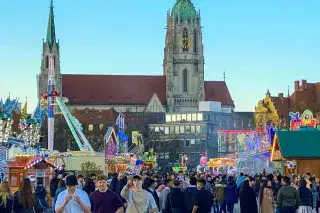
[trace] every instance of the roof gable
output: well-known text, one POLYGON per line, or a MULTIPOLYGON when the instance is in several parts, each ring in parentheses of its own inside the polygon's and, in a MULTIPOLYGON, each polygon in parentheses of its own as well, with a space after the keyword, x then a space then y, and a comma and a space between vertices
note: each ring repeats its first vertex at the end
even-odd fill
POLYGON ((234 102, 232 99, 229 91, 225 81, 206 81, 204 82, 205 96, 205 101, 214 101, 221 102, 222 105, 230 106, 235 107, 234 102))
POLYGON ((164 114, 165 110, 156 93, 154 93, 151 98, 148 104, 145 109, 146 112, 163 112, 164 114))
POLYGON ((320 131, 279 131, 276 136, 278 141, 278 143, 281 153, 284 158, 320 158, 320 131))

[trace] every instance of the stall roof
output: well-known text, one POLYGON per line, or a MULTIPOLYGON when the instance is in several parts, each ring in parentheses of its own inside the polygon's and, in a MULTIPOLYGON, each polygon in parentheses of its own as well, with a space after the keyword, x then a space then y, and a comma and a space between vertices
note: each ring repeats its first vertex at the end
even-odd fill
POLYGON ((320 132, 318 131, 279 131, 277 134, 277 138, 274 143, 278 143, 281 153, 284 158, 320 158, 320 132))
POLYGON ((16 156, 14 160, 7 166, 10 168, 23 168, 27 169, 31 167, 36 165, 38 163, 42 161, 43 161, 52 166, 53 167, 58 168, 56 169, 61 169, 60 166, 52 162, 48 159, 44 157, 40 156, 33 156, 23 155, 21 156, 16 156))

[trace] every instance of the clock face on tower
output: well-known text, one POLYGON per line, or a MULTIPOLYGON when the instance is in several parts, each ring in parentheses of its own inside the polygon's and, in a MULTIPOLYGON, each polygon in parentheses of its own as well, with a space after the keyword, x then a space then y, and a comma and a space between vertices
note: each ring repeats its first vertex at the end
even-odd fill
POLYGON ((184 50, 188 50, 186 49, 190 48, 191 44, 191 39, 189 38, 182 38, 181 41, 181 46, 184 50))

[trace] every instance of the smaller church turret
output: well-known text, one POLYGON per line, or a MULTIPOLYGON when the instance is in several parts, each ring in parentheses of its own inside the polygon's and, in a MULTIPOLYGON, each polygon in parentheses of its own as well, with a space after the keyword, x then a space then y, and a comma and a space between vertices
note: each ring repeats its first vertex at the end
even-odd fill
POLYGON ((49 68, 49 59, 50 55, 52 55, 53 61, 53 66, 55 73, 56 90, 61 94, 62 92, 62 77, 60 71, 60 48, 56 38, 55 27, 53 4, 53 0, 51 0, 49 12, 49 18, 48 22, 46 39, 43 43, 42 57, 41 64, 41 69, 40 73, 37 77, 38 85, 38 98, 40 98, 43 94, 47 92, 47 87, 49 68))
POLYGON ((198 108, 199 101, 204 101, 204 62, 201 25, 200 12, 197 12, 191 0, 177 0, 172 9, 167 15, 167 29, 165 42, 163 66, 164 68, 164 75, 166 75, 166 93, 168 112, 180 111, 196 111, 198 108))

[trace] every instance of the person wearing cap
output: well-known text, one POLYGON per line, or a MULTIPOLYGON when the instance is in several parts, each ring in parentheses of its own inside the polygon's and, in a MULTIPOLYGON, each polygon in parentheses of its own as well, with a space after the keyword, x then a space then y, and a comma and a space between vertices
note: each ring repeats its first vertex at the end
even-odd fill
POLYGON ((91 211, 91 204, 89 198, 89 197, 86 192, 77 189, 78 181, 77 182, 77 177, 74 175, 70 175, 66 177, 66 180, 67 190, 63 191, 58 195, 55 206, 55 212, 58 213, 90 213, 91 211))

